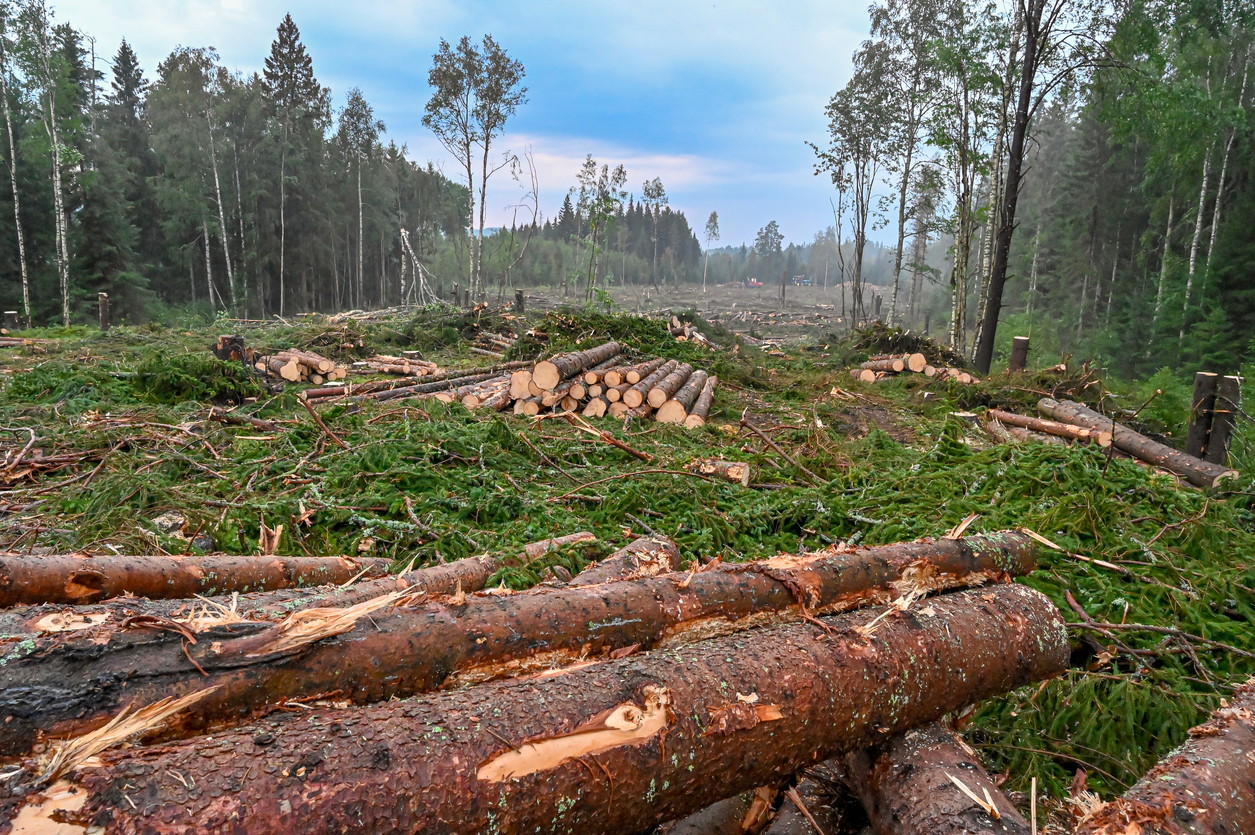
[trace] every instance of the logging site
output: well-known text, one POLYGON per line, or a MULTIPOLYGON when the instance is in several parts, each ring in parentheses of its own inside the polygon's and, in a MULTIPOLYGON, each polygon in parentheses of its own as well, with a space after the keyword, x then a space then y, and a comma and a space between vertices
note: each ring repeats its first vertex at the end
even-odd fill
POLYGON ((0 0, 0 716, 0 835, 1255 835, 1255 425, 1242 390, 1255 373, 1254 6, 1208 0, 1105 5, 1074 0, 872 0, 872 4, 707 4, 307 3, 80 0, 0 0))

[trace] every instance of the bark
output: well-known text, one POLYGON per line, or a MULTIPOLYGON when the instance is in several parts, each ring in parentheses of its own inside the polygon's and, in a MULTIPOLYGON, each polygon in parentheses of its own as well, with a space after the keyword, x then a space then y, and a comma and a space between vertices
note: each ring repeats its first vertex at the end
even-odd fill
POLYGON ((656 830, 655 835, 754 835, 759 832, 770 815, 772 802, 776 794, 775 787, 763 786, 751 792, 747 792, 722 800, 684 818, 664 825, 656 830))
POLYGON ((1012 347, 1008 364, 1008 372, 1013 373, 1024 372, 1027 368, 1027 363, 1030 344, 1030 337, 1015 336, 1012 341, 1012 347))
MULTIPOLYGON (((1169 210, 1163 242, 1163 252, 1161 258, 1161 267, 1156 296, 1152 325, 1158 322, 1162 309, 1163 296, 1168 272, 1171 239, 1173 227, 1175 204, 1174 196, 1170 195, 1169 210)), ((1149 346, 1147 354, 1149 357, 1149 346)))
POLYGON ((685 422, 689 412, 705 385, 708 375, 706 371, 698 370, 693 372, 683 386, 667 401, 660 407, 656 419, 660 422, 681 424, 685 422))
POLYGON ((165 728, 165 736, 184 736, 262 716, 284 701, 332 694, 358 705, 549 669, 561 664, 600 657, 634 645, 653 648, 801 618, 805 612, 830 613, 883 602, 909 592, 962 587, 1033 569, 1038 545, 1024 533, 1008 532, 959 540, 937 540, 841 552, 836 549, 739 565, 721 565, 692 575, 674 574, 592 586, 537 590, 513 595, 485 594, 428 600, 371 614, 341 634, 282 651, 272 650, 287 633, 283 624, 236 624, 198 632, 195 645, 184 645, 185 635, 161 630, 95 635, 72 641, 60 636, 36 638, 0 668, 0 713, 6 732, 0 739, 0 757, 24 753, 42 736, 72 736, 100 727, 126 705, 141 705, 217 687, 165 728))
POLYGON ((1079 823, 1073 835, 1122 835, 1131 831, 1148 835, 1227 835, 1255 832, 1255 721, 1255 678, 1238 687, 1227 705, 1213 712, 1207 723, 1190 730, 1188 741, 1167 756, 1128 791, 1079 823))
POLYGON ((1060 446, 1068 446, 1069 442, 1063 438, 1055 435, 1046 434, 1018 426, 1004 424, 995 419, 987 422, 982 426, 995 442, 1002 443, 1037 442, 1060 446))
POLYGON ((1196 372, 1194 380, 1192 400, 1184 452, 1197 458, 1204 458, 1208 444, 1208 436, 1212 426, 1219 375, 1207 372, 1196 372))
POLYGON ((680 363, 674 370, 648 390, 647 397, 648 402, 653 408, 658 409, 680 389, 692 374, 693 368, 689 363, 680 363))
POLYGON ((1200 460, 1153 440, 1077 403, 1043 398, 1038 403, 1038 409, 1049 417, 1059 421, 1098 430, 1113 431, 1113 445, 1120 450, 1150 464, 1163 468, 1199 487, 1215 487, 1224 479, 1238 477, 1238 471, 1200 460))
POLYGON ((591 585, 624 580, 634 580, 673 572, 680 568, 681 556, 674 542, 665 537, 649 538, 642 536, 598 563, 589 566, 574 577, 572 583, 576 585, 591 585))
POLYGON ((584 542, 596 540, 596 536, 590 532, 582 531, 575 533, 538 541, 524 546, 524 555, 528 563, 556 549, 584 542))
POLYGON ((1079 441, 1093 442, 1105 448, 1112 444, 1112 433, 1107 430, 1090 429, 1070 424, 1011 413, 996 409, 990 409, 987 413, 989 418, 1007 425, 1021 427, 1043 433, 1079 441))
POLYGON ((940 723, 933 723, 898 734, 880 745, 847 755, 844 760, 851 787, 859 796, 877 835, 1030 835, 1030 826, 1002 793, 979 762, 973 751, 940 723), (991 805, 997 813, 995 817, 958 787, 953 780, 959 780, 977 797, 991 805))
POLYGON ((1179 343, 1183 341, 1187 323, 1187 319, 1197 263, 1197 256, 1201 238, 1204 220, 1205 206, 1208 192, 1213 146, 1208 148, 1205 155, 1197 209, 1195 214, 1194 231, 1189 256, 1187 278, 1183 306, 1183 318, 1179 335, 1179 343))
POLYGON ((623 393, 622 401, 629 409, 634 409, 646 404, 648 395, 651 390, 671 373, 676 370, 679 364, 674 360, 668 360, 651 373, 632 386, 623 393))
POLYGON ((209 153, 214 181, 214 192, 218 213, 221 241, 224 254, 224 261, 228 279, 228 290, 232 310, 238 310, 236 299, 236 285, 233 266, 229 246, 229 240, 216 157, 213 127, 209 112, 207 110, 205 115, 207 123, 209 142, 209 153))
POLYGON ((657 358, 655 359, 627 369, 624 373, 622 382, 625 382, 634 385, 651 374, 667 362, 665 358, 657 358))
POLYGON ((552 390, 564 380, 589 367, 618 356, 622 350, 620 344, 612 341, 588 350, 560 355, 536 364, 533 371, 533 382, 544 390, 552 390))
POLYGON ((1236 417, 1240 410, 1241 378, 1232 376, 1226 376, 1219 381, 1216 403, 1204 460, 1223 466, 1227 465, 1231 441, 1236 428, 1236 417))
POLYGON ((15 228, 22 286, 23 308, 27 328, 32 327, 32 317, 29 278, 22 221, 17 166, 16 147, 14 137, 8 87, 8 57, 4 50, 3 38, 0 38, 0 97, 2 97, 9 149, 9 169, 12 192, 15 228))
POLYGON ((718 378, 712 374, 704 384, 703 389, 685 421, 686 428, 694 428, 704 425, 713 401, 714 393, 718 383, 718 378))
POLYGON ((211 596, 198 599, 153 600, 129 597, 78 606, 46 605, 21 607, 0 612, 0 646, 32 639, 36 633, 71 633, 98 644, 110 640, 105 633, 118 632, 130 618, 140 617, 182 621, 191 621, 200 612, 233 612, 236 617, 251 621, 278 621, 293 613, 313 608, 347 607, 402 589, 426 592, 433 595, 454 593, 459 588, 467 592, 481 590, 497 567, 497 561, 489 556, 478 556, 395 575, 355 583, 232 595, 211 596))
POLYGON ((25 555, 0 555, 0 606, 52 603, 67 604, 95 602, 128 594, 153 599, 188 598, 200 594, 224 594, 272 590, 329 583, 345 583, 361 573, 374 577, 386 574, 390 561, 385 559, 355 560, 341 557, 215 556, 137 556, 25 555))
POLYGON ((810 770, 811 776, 802 777, 792 791, 786 792, 786 797, 770 827, 766 831, 766 835, 836 835, 842 831, 842 809, 831 804, 834 798, 831 786, 833 781, 828 773, 828 767, 837 761, 830 760, 810 770), (818 823, 820 831, 812 824, 811 819, 818 823))
POLYGON ((272 719, 248 729, 163 747, 112 751, 34 795, 25 774, 13 775, 1 790, 0 817, 50 829, 53 820, 64 821, 62 832, 143 833, 196 832, 409 833, 492 832, 501 835, 561 831, 593 835, 643 831, 739 791, 777 783, 813 760, 853 750, 972 703, 1065 671, 1070 654, 1064 622, 1050 600, 1028 587, 1011 586, 953 594, 870 626, 876 611, 831 618, 822 632, 812 623, 788 624, 628 659, 555 671, 547 675, 366 708, 316 711, 272 719))

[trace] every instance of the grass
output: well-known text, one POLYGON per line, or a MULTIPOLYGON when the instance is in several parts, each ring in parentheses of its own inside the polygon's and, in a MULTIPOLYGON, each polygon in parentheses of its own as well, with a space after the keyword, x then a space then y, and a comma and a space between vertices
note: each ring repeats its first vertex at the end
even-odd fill
MULTIPOLYGON (((217 331, 146 328, 61 333, 56 343, 10 355, 0 395, 0 425, 35 429, 42 452, 98 451, 75 467, 6 486, 0 532, 10 547, 185 553, 188 544, 157 531, 153 518, 178 509, 228 553, 257 553, 260 525, 283 526, 280 554, 369 553, 419 565, 481 553, 517 554, 526 543, 583 529, 601 541, 555 551, 533 565, 504 567, 493 580, 519 589, 534 584, 550 564, 575 571, 646 529, 672 536, 688 559, 745 560, 842 541, 875 544, 943 534, 971 513, 980 514, 970 532, 1026 526, 1070 552, 1121 566, 1124 573, 1051 551, 1027 583, 1049 595, 1073 623, 1068 593, 1095 619, 1172 627, 1255 654, 1252 632, 1255 534, 1248 477, 1229 493, 1209 496, 1128 460, 1109 459, 1095 448, 994 444, 949 412, 997 404, 1027 411, 1043 392, 1136 406, 1150 394, 1145 385, 1114 391, 1093 371, 994 378, 972 388, 911 377, 865 386, 850 382, 844 365, 875 349, 875 343, 833 345, 828 357, 812 353, 772 357, 707 328, 728 349, 716 352, 672 341, 661 321, 565 310, 520 321, 501 314, 427 311, 405 321, 335 324, 322 320, 246 330, 248 343, 260 348, 304 347, 346 360, 412 348, 448 367, 475 364, 465 345, 476 329, 545 332, 512 348, 513 356, 621 339, 635 355, 665 354, 711 370, 723 380, 709 425, 694 431, 651 423, 601 425, 655 460, 647 465, 559 420, 530 421, 422 400, 319 408, 324 421, 349 449, 330 444, 290 392, 271 395, 245 372, 207 357, 217 331), (681 470, 697 456, 744 460, 755 467, 752 489, 648 470, 681 470), (239 402, 241 411, 281 423, 282 434, 206 422, 209 403, 239 402), (745 410, 781 447, 819 477, 817 482, 736 427, 745 410), (918 390, 926 384, 937 397, 921 403, 918 390)), ((983 704, 966 730, 992 769, 1011 772, 1009 787, 1024 788, 1032 776, 1059 796, 1079 765, 1104 794, 1121 791, 1175 744, 1237 683, 1255 673, 1252 658, 1156 633, 1121 632, 1125 644, 1153 655, 1110 654, 1107 637, 1075 629, 1073 667, 1066 677, 983 704)), ((1166 397, 1157 411, 1142 415, 1156 431, 1179 430, 1180 413, 1166 397)), ((21 449, 28 435, 6 432, 5 446, 21 449)))

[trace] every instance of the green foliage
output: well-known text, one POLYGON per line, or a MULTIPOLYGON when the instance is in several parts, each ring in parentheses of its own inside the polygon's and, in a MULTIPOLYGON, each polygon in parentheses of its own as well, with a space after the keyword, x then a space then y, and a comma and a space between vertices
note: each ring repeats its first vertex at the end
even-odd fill
POLYGON ((101 369, 71 362, 51 361, 39 365, 30 370, 14 375, 4 391, 4 399, 14 404, 31 403, 56 406, 66 414, 76 414, 92 409, 108 408, 133 402, 129 386, 122 380, 101 369))
POLYGON ((255 372, 241 364, 224 362, 206 354, 177 355, 170 357, 155 356, 141 363, 135 370, 134 388, 137 393, 153 402, 175 404, 187 401, 206 401, 216 403, 240 403, 244 398, 260 396, 264 391, 255 372))

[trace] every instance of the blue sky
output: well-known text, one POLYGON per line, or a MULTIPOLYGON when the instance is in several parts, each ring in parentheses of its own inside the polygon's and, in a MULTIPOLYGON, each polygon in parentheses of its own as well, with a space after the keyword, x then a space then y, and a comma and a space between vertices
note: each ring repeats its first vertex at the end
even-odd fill
MULTIPOLYGON (((627 165, 630 188, 638 194, 643 180, 661 177, 671 200, 699 230, 712 209, 719 212, 725 245, 749 241, 767 220, 777 219, 788 241, 802 242, 831 222, 830 185, 814 174, 808 140, 822 144, 825 131, 824 104, 850 75, 850 55, 866 35, 867 14, 864 2, 691 2, 658 0, 612 3, 536 0, 526 3, 431 0, 399 0, 385 5, 321 2, 287 4, 264 0, 61 0, 56 14, 95 38, 98 57, 110 58, 124 35, 134 47, 148 76, 175 45, 216 47, 227 66, 247 73, 259 71, 282 14, 291 12, 312 55, 320 82, 331 88, 337 108, 349 87, 360 86, 388 128, 388 137, 408 145, 413 159, 434 161, 452 176, 457 171, 420 121, 428 93, 426 73, 439 40, 490 34, 526 66, 530 100, 511 122, 502 147, 518 151, 530 145, 539 172, 543 214, 553 216, 588 152, 600 162, 627 165)), ((489 194, 489 223, 501 222, 521 192, 503 172, 489 194)))

